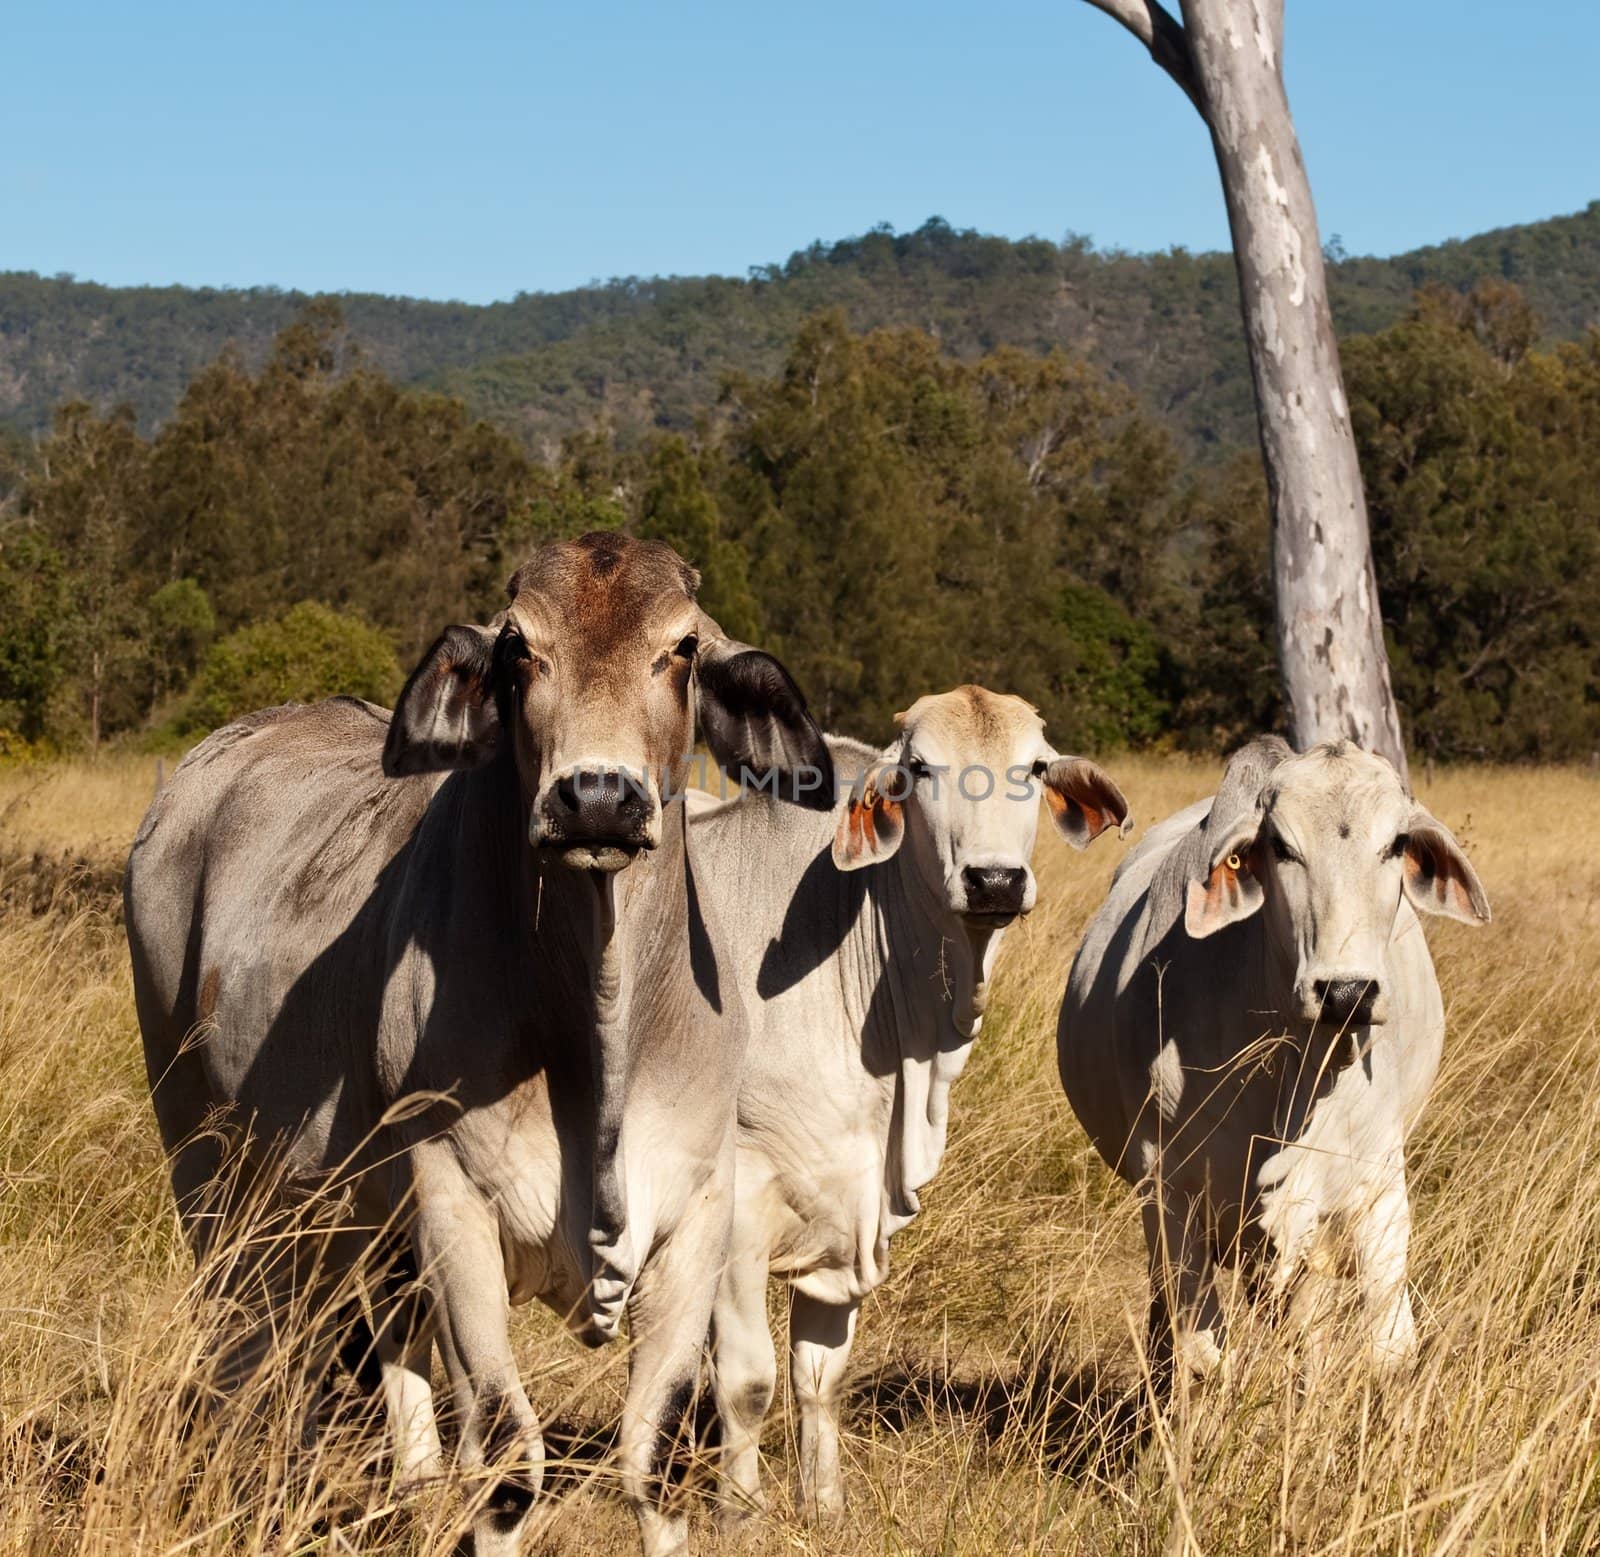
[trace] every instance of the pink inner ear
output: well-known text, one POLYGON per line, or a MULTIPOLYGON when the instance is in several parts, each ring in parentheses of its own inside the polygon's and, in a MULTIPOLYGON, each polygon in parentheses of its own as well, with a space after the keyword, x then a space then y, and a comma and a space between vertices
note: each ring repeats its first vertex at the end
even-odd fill
POLYGON ((1188 887, 1185 906, 1185 921, 1190 933, 1199 936, 1207 935, 1238 919, 1246 917, 1258 906, 1262 896, 1262 890, 1242 860, 1240 869, 1234 870, 1225 859, 1215 866, 1204 883, 1191 881, 1188 887))
POLYGON ((1242 904, 1243 896, 1237 872, 1224 861, 1213 869, 1205 885, 1206 913, 1208 919, 1216 919, 1231 910, 1237 910, 1242 904))
POLYGON ((1064 795, 1048 784, 1044 790, 1046 801, 1057 820, 1075 827, 1079 817, 1089 837, 1094 838, 1108 825, 1103 811, 1075 796, 1064 795))
POLYGON ((1407 886, 1414 891, 1431 890, 1436 884, 1430 861, 1425 869, 1419 849, 1414 845, 1407 848, 1403 857, 1403 871, 1407 886))
POLYGON ((850 802, 847 812, 847 854, 852 860, 878 851, 880 845, 879 832, 881 828, 888 843, 897 837, 901 827, 901 804, 870 785, 865 797, 850 802))
POLYGON ((1443 913, 1453 909, 1464 917, 1477 917, 1470 892, 1451 867, 1449 858, 1442 858, 1425 844, 1412 844, 1404 854, 1403 867, 1408 886, 1415 892, 1429 896, 1443 913))

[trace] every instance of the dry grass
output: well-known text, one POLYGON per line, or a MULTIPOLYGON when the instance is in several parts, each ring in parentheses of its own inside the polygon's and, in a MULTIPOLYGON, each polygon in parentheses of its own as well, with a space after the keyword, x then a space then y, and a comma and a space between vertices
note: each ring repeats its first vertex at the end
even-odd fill
MULTIPOLYGON (((1054 1013, 1079 929, 1102 893, 1121 846, 1103 842, 1083 857, 1041 840, 1041 909, 1007 939, 995 1011, 957 1093, 949 1156, 922 1218, 896 1242, 894 1276, 864 1311, 848 1427, 850 1513, 842 1529, 817 1534, 794 1521, 784 1497, 791 1445, 779 1412, 767 1440, 777 1511, 747 1541, 758 1552, 1579 1552, 1600 1544, 1600 1131, 1600 1033, 1600 784, 1576 771, 1443 772, 1423 797, 1464 839, 1495 902, 1490 930, 1429 926, 1451 1019, 1444 1074, 1411 1156, 1416 1209, 1412 1274, 1425 1347, 1412 1377, 1380 1394, 1349 1366, 1300 1388, 1275 1336, 1255 1328, 1238 1337, 1233 1376, 1181 1399, 1138 1452, 1117 1453, 1121 1398, 1138 1377, 1144 1266, 1131 1196, 1101 1169, 1066 1107, 1054 1072, 1054 1013)), ((195 1279, 175 1226, 147 1100, 114 888, 116 862, 152 789, 153 762, 0 776, 0 882, 42 874, 44 885, 0 894, 0 1552, 285 1552, 447 1549, 472 1488, 444 1487, 395 1510, 386 1500, 372 1436, 350 1423, 309 1450, 298 1447, 299 1384, 287 1357, 276 1359, 255 1402, 197 1428, 185 1413, 206 1337, 223 1318, 195 1279)), ((580 1353, 544 1315, 524 1313, 516 1330, 532 1397, 570 1432, 575 1464, 548 1505, 542 1549, 575 1553, 631 1549, 631 1521, 612 1496, 599 1455, 619 1393, 621 1358, 580 1353)), ((1158 819, 1211 787, 1214 766, 1127 760, 1114 764, 1142 823, 1158 819)), ((710 1520, 696 1513, 696 1540, 711 1545, 710 1520)))

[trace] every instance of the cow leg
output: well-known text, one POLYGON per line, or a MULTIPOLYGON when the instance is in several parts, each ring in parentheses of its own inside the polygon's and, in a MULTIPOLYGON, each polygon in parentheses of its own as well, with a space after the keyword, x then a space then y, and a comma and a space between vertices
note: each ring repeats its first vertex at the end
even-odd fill
POLYGON ((381 1399, 389 1433, 394 1488, 402 1495, 442 1471, 442 1451, 435 1417, 430 1376, 433 1336, 425 1295, 418 1281, 409 1235, 401 1247, 386 1238, 378 1246, 382 1251, 375 1278, 369 1285, 370 1314, 355 1305, 343 1329, 338 1355, 344 1368, 367 1397, 381 1399))
POLYGON ((1403 1165, 1398 1165, 1354 1229, 1357 1272, 1367 1329, 1367 1356, 1373 1369, 1387 1373, 1406 1365, 1415 1357, 1417 1338, 1407 1279, 1410 1212, 1403 1165))
POLYGON ((411 1283, 414 1276, 406 1259, 405 1268, 389 1273, 386 1309, 380 1318, 375 1347, 393 1448, 394 1479, 397 1490, 403 1493, 442 1473, 443 1454, 434 1408, 430 1374, 434 1339, 424 1293, 411 1283))
POLYGON ((185 1236, 201 1268, 229 1230, 230 1217, 249 1197, 252 1181, 249 1164, 239 1153, 240 1131, 229 1123, 227 1111, 219 1109, 206 1078, 198 1045, 184 1043, 180 1032, 170 1044, 157 1035, 161 1018, 143 1019, 146 1061, 152 1102, 168 1158, 170 1181, 185 1236))
POLYGON ((1149 1191, 1141 1210, 1149 1257, 1151 1301, 1148 1331, 1152 1377, 1162 1394, 1171 1383, 1174 1367, 1187 1376, 1206 1376, 1221 1362, 1222 1316, 1212 1281, 1211 1240, 1200 1203, 1159 1183, 1149 1191))
POLYGON ((382 1383, 394 1447, 394 1477, 397 1490, 403 1494, 438 1476, 442 1472, 443 1454, 435 1413, 429 1372, 433 1346, 431 1337, 424 1335, 410 1344, 393 1344, 380 1337, 378 1348, 382 1373, 382 1383))
POLYGON ((776 1383, 776 1355, 766 1312, 767 1260, 765 1249, 746 1247, 736 1225, 735 1246, 717 1292, 713 1312, 713 1387, 721 1434, 720 1521, 729 1526, 766 1507, 761 1484, 759 1442, 762 1425, 769 1410, 776 1383))
MULTIPOLYGON (((498 1227, 490 1208, 461 1171, 448 1146, 433 1143, 412 1152, 417 1209, 413 1239, 428 1293, 462 1431, 460 1458, 468 1468, 488 1467, 497 1475, 485 1507, 473 1522, 474 1557, 515 1557, 528 1514, 542 1484, 543 1444, 538 1419, 522 1386, 508 1335, 509 1304, 498 1227)), ((408 1383, 408 1398, 415 1402, 415 1381, 408 1383)))
POLYGON ((693 1210, 646 1263, 629 1298, 628 1313, 632 1352, 620 1437, 620 1471, 624 1495, 638 1518, 645 1557, 675 1557, 688 1551, 686 1514, 670 1483, 671 1459, 686 1432, 692 1432, 693 1409, 711 1320, 713 1298, 727 1255, 729 1198, 731 1194, 731 1165, 703 1192, 693 1210))
POLYGON ((796 1289, 791 1292, 790 1321, 791 1381, 799 1415, 800 1488, 802 1508, 807 1517, 818 1520, 833 1519, 843 1513, 844 1501, 840 1470, 839 1401, 845 1379, 859 1305, 854 1303, 829 1304, 808 1296, 796 1289))

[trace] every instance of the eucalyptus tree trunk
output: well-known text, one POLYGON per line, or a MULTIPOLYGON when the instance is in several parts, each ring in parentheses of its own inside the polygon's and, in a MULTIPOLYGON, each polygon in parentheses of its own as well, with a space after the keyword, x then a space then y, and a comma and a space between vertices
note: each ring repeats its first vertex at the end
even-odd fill
POLYGON ((1182 24, 1153 0, 1088 0, 1131 29, 1190 97, 1211 131, 1229 216, 1271 505, 1277 638, 1291 734, 1297 747, 1344 736, 1389 758, 1405 777, 1406 760, 1390 683, 1362 483, 1333 328, 1314 206, 1282 78, 1283 0, 1181 0, 1182 24))

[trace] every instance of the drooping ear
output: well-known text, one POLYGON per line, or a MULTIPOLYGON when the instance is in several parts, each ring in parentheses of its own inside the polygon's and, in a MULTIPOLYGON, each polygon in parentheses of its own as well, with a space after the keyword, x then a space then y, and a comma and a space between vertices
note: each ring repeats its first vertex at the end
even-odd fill
POLYGON ((383 753, 383 772, 390 777, 477 767, 489 761, 499 748, 501 726, 494 695, 492 672, 496 631, 486 627, 458 625, 448 627, 428 650, 404 686, 394 711, 383 753))
POLYGON ((832 847, 832 858, 840 871, 851 871, 886 861, 893 856, 905 835, 904 804, 910 790, 910 774, 890 758, 869 767, 853 787, 847 805, 839 820, 832 847))
POLYGON ((1447 916, 1474 925, 1490 922, 1491 914, 1487 897, 1474 870, 1450 831, 1419 806, 1409 822, 1402 862, 1404 895, 1418 911, 1447 916))
POLYGON ((1185 907, 1185 929, 1198 940, 1256 912, 1265 900, 1256 869, 1256 842, 1262 821, 1265 793, 1275 769, 1294 754, 1280 737, 1270 735, 1255 739, 1232 754, 1200 831, 1205 839, 1207 866, 1204 880, 1188 882, 1185 907))
POLYGON ((1043 776, 1043 793, 1057 828, 1074 848, 1082 850, 1104 831, 1115 826, 1124 837, 1132 828, 1128 805, 1118 786, 1094 763, 1082 757, 1055 757, 1049 764, 1043 776))
POLYGON ((814 810, 831 811, 835 801, 834 766, 822 732, 808 711, 803 694, 785 668, 774 657, 727 637, 706 617, 695 660, 700 728, 720 767, 744 789, 762 791, 814 810))
POLYGON ((1255 913, 1263 905, 1265 893, 1258 878, 1256 865, 1259 818, 1254 818, 1227 836, 1212 857, 1204 881, 1188 881, 1185 908, 1185 929, 1192 938, 1202 939, 1255 913))

